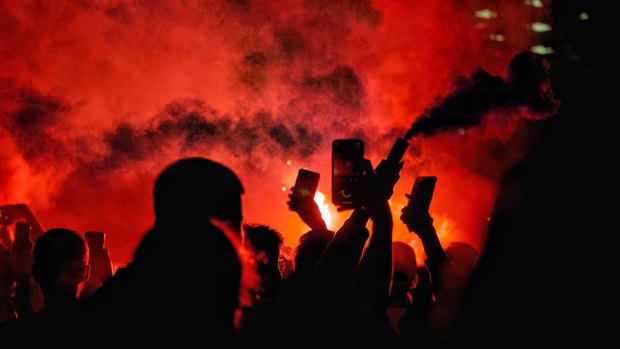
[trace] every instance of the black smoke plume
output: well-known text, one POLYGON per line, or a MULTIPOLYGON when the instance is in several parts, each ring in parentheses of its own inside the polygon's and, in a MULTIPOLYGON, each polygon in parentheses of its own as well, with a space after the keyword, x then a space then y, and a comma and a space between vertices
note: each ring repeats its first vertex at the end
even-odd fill
POLYGON ((543 58, 528 52, 524 52, 514 56, 509 65, 509 75, 507 79, 492 75, 483 70, 474 71, 469 78, 463 78, 457 81, 453 92, 434 106, 426 109, 423 113, 412 125, 405 137, 406 140, 419 135, 432 135, 440 132, 472 127, 479 124, 489 112, 501 108, 512 110, 519 108, 526 108, 524 116, 533 119, 540 119, 548 117, 554 113, 558 105, 549 87, 548 64, 543 58))

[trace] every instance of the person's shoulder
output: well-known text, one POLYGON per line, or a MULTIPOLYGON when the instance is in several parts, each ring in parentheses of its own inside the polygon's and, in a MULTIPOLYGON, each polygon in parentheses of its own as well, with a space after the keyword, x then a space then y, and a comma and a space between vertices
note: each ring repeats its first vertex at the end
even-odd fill
POLYGON ((132 279, 133 267, 131 263, 125 267, 120 268, 105 282, 96 290, 94 294, 85 300, 81 300, 81 308, 86 308, 90 310, 108 306, 109 302, 113 302, 127 293, 127 289, 130 287, 130 283, 132 279))

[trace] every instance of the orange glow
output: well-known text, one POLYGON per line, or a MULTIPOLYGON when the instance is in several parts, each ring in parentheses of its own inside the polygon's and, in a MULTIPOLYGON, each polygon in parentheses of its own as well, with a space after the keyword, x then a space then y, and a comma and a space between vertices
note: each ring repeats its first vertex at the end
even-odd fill
MULTIPOLYGON (((351 211, 337 212, 330 201, 331 140, 338 138, 364 138, 367 158, 376 166, 395 141, 428 106, 451 91, 453 81, 481 67, 494 75, 503 75, 513 54, 530 49, 534 39, 527 23, 542 21, 543 11, 518 1, 493 2, 498 17, 488 20, 475 17, 475 11, 487 8, 488 0, 464 2, 420 1, 218 1, 148 2, 134 1, 50 2, 26 1, 0 2, 0 68, 0 109, 0 204, 27 202, 45 228, 65 227, 81 232, 89 230, 106 232, 108 249, 114 262, 123 267, 131 259, 135 248, 154 220, 152 198, 154 179, 164 167, 181 157, 202 156, 224 163, 236 172, 244 183, 244 217, 246 221, 270 225, 280 231, 292 248, 306 228, 294 212, 287 211, 286 196, 299 166, 321 173, 317 202, 329 227, 336 231, 351 211), (492 33, 508 33, 501 42, 490 39, 492 33)), ((481 250, 498 180, 504 172, 528 153, 527 133, 512 137, 518 131, 515 119, 508 117, 502 123, 412 140, 403 160, 405 164, 391 202, 394 215, 394 238, 411 244, 417 241, 397 219, 416 175, 436 175, 439 179, 431 208, 442 242, 465 241, 481 250)))
POLYGON ((325 198, 326 198, 324 194, 318 191, 317 191, 314 196, 314 200, 317 204, 321 213, 321 215, 326 224, 328 229, 332 229, 331 218, 331 214, 329 211, 329 207, 327 203, 325 203, 325 198))

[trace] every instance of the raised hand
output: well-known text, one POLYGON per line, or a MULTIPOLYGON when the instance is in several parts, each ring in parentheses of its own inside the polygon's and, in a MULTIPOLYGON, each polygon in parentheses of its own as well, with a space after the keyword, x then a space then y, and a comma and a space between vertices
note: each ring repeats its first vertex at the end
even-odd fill
MULTIPOLYGON (((401 221, 405 224, 410 232, 413 232, 419 236, 430 234, 434 234, 433 220, 428 211, 418 212, 414 207, 410 206, 405 206, 401 211, 402 213, 400 217, 401 221)), ((404 194, 408 197, 410 197, 409 194, 404 194)))
POLYGON ((314 230, 319 229, 327 229, 326 223, 324 221, 320 212, 318 205, 312 197, 300 195, 295 191, 295 187, 291 187, 291 192, 288 196, 290 200, 286 203, 291 211, 297 212, 302 221, 314 230))
POLYGON ((0 206, 0 226, 7 226, 19 220, 23 220, 30 225, 33 239, 37 238, 43 233, 43 229, 37 219, 32 212, 29 207, 25 204, 16 204, 12 205, 6 205, 0 206))

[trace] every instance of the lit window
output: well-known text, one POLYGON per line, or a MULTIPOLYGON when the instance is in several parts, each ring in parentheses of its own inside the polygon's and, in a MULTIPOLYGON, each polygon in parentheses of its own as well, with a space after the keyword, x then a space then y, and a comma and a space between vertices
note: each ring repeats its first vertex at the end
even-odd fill
POLYGON ((546 32, 551 30, 552 29, 550 25, 546 23, 538 22, 533 22, 535 23, 531 23, 531 30, 535 32, 546 32))
POLYGON ((543 4, 541 0, 524 0, 524 4, 530 6, 537 8, 542 8, 543 6, 543 4))
POLYGON ((480 18, 487 19, 497 18, 497 13, 494 11, 487 9, 483 9, 475 12, 475 15, 480 18))
POLYGON ((553 48, 544 46, 545 45, 536 45, 531 47, 530 51, 537 54, 543 55, 550 54, 554 52, 553 48))
POLYGON ((489 35, 491 40, 501 42, 505 40, 505 39, 504 35, 500 34, 493 33, 489 35))
POLYGON ((500 41, 504 41, 505 37, 501 34, 497 34, 495 37, 496 40, 502 42, 500 41))

